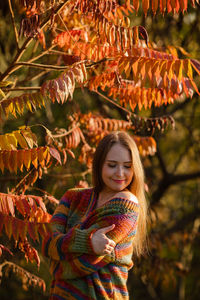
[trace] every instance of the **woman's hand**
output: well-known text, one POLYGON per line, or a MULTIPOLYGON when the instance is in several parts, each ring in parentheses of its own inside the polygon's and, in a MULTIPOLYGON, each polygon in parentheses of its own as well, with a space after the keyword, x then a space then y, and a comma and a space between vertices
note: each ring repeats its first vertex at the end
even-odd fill
POLYGON ((115 225, 114 223, 113 225, 106 227, 100 229, 95 232, 92 236, 91 241, 93 248, 94 252, 98 255, 110 254, 113 250, 116 245, 114 241, 110 239, 106 236, 106 233, 114 229, 115 225))

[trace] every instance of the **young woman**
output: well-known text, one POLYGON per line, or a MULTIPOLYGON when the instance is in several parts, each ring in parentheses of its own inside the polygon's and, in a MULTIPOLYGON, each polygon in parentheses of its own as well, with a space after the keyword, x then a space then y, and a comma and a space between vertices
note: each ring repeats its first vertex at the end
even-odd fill
POLYGON ((94 155, 93 164, 93 188, 83 189, 72 189, 66 192, 55 211, 51 221, 53 232, 43 242, 43 254, 51 258, 50 270, 53 277, 50 300, 74 299, 83 300, 129 299, 126 283, 129 269, 133 266, 132 255, 139 255, 143 252, 146 235, 146 219, 147 211, 144 193, 144 174, 137 147, 133 139, 126 132, 113 132, 104 137, 99 144, 94 155))

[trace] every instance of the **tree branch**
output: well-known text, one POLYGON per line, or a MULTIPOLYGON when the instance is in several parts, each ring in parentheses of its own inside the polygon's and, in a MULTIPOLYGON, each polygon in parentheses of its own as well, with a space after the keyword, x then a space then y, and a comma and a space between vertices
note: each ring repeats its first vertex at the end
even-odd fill
POLYGON ((50 65, 39 64, 28 62, 18 62, 13 65, 18 66, 27 66, 35 68, 45 69, 54 70, 64 70, 68 67, 64 66, 60 66, 50 65))
MULTIPOLYGON (((7 69, 0 77, 0 81, 6 80, 10 75, 11 74, 15 71, 21 67, 16 65, 17 63, 20 59, 24 53, 29 44, 31 43, 34 38, 32 37, 28 37, 25 41, 24 43, 17 53, 13 61, 7 69)), ((49 23, 50 19, 51 16, 48 16, 43 22, 41 25, 41 29, 42 29, 49 23)), ((54 13, 56 15, 67 3, 67 1, 58 6, 54 13)))
POLYGON ((91 173, 91 169, 86 169, 88 170, 81 172, 83 173, 77 173, 61 174, 51 174, 49 173, 45 174, 46 176, 59 179, 70 178, 73 176, 74 177, 85 177, 86 175, 91 173))
POLYGON ((157 190, 153 193, 151 199, 152 197, 151 205, 152 207, 158 203, 168 188, 172 185, 174 185, 180 182, 183 182, 188 180, 192 180, 198 178, 200 178, 200 171, 195 172, 186 174, 179 174, 175 175, 168 173, 163 177, 158 186, 157 190))
POLYGON ((14 88, 2 88, 2 90, 7 92, 10 91, 16 91, 31 90, 40 90, 41 87, 16 87, 14 88))
POLYGON ((119 108, 123 110, 130 115, 131 114, 135 116, 135 117, 139 117, 137 115, 131 112, 117 103, 110 99, 109 98, 98 91, 97 90, 93 90, 93 92, 97 93, 97 94, 106 100, 119 108))
POLYGON ((194 222, 195 219, 200 217, 200 208, 196 209, 195 210, 187 214, 184 214, 184 216, 176 222, 173 226, 166 230, 164 234, 167 235, 169 235, 175 232, 179 231, 183 231, 184 228, 191 223, 194 222))
POLYGON ((161 169, 164 175, 167 175, 168 173, 165 162, 164 161, 162 155, 161 157, 161 153, 157 144, 157 148, 156 155, 160 164, 161 169))
POLYGON ((19 38, 17 29, 15 23, 14 13, 12 7, 11 0, 8 0, 9 8, 11 16, 11 18, 12 22, 15 35, 15 38, 17 46, 17 50, 19 50, 19 38))

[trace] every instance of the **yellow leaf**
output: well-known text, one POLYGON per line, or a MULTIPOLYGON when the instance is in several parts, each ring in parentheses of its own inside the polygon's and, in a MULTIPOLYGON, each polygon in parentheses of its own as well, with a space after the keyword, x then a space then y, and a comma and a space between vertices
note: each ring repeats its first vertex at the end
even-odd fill
POLYGON ((5 135, 0 135, 0 146, 1 150, 11 150, 12 149, 7 139, 7 136, 5 135))
POLYGON ((29 148, 33 148, 34 145, 38 146, 37 145, 37 140, 35 134, 34 136, 34 132, 33 134, 30 129, 24 130, 22 128, 21 133, 25 139, 29 147, 29 148))
POLYGON ((32 149, 31 150, 31 160, 33 165, 37 170, 38 164, 38 159, 37 150, 38 149, 34 148, 32 149))
POLYGON ((10 108, 12 111, 11 107, 12 109, 12 102, 8 100, 9 101, 3 102, 3 104, 2 105, 6 116, 7 118, 10 112, 10 108))
POLYGON ((176 59, 174 65, 173 66, 173 70, 176 76, 177 78, 179 74, 179 72, 181 61, 180 59, 176 59))
POLYGON ((40 147, 39 149, 38 147, 38 159, 41 166, 44 167, 45 166, 45 162, 44 151, 45 150, 44 147, 40 147))
POLYGON ((0 89, 0 93, 4 99, 6 97, 5 93, 0 89))
POLYGON ((27 108, 29 110, 32 112, 33 112, 32 105, 31 106, 30 96, 32 95, 24 95, 23 98, 27 108))
POLYGON ((24 110, 24 104, 22 99, 21 98, 17 98, 19 99, 16 99, 15 104, 16 109, 19 114, 22 115, 24 110))
POLYGON ((17 140, 14 135, 13 133, 9 134, 6 134, 7 140, 10 145, 12 150, 18 149, 17 148, 17 140))
POLYGON ((10 151, 5 150, 3 153, 3 157, 4 167, 10 171, 11 172, 12 172, 12 168, 11 170, 9 162, 10 151))
POLYGON ((155 59, 156 60, 152 60, 152 65, 151 70, 153 77, 155 76, 157 78, 161 77, 160 76, 159 65, 160 61, 155 59))
POLYGON ((137 80, 138 67, 138 63, 140 59, 141 58, 135 58, 137 59, 133 61, 133 64, 132 61, 130 63, 132 64, 132 68, 133 74, 135 79, 137 80))
POLYGON ((174 60, 169 60, 167 64, 167 72, 169 80, 171 81, 171 80, 173 76, 173 64, 175 63, 174 60))
POLYGON ((4 87, 8 87, 6 86, 10 85, 14 83, 11 81, 0 81, 0 88, 4 87))
POLYGON ((193 78, 193 73, 191 64, 190 59, 184 59, 183 61, 183 65, 186 73, 188 77, 192 80, 193 78))
POLYGON ((31 150, 25 150, 24 153, 24 161, 23 159, 24 163, 24 164, 27 170, 29 170, 31 162, 31 150))
POLYGON ((18 150, 17 153, 17 165, 21 172, 23 171, 23 159, 25 151, 26 150, 18 150))
POLYGON ((10 152, 10 156, 9 161, 10 169, 16 173, 17 173, 17 152, 18 151, 14 150, 10 152))
POLYGON ((49 152, 49 148, 48 147, 44 147, 44 148, 43 152, 44 150, 43 154, 45 160, 46 159, 49 152))
POLYGON ((180 59, 180 63, 178 75, 178 80, 181 81, 182 79, 183 63, 182 59, 181 61, 180 59))
POLYGON ((16 114, 14 105, 12 101, 9 103, 8 104, 5 108, 6 115, 7 117, 9 113, 10 113, 16 117, 16 114))
MULTIPOLYGON (((186 56, 190 56, 190 53, 189 53, 183 48, 179 46, 176 47, 181 51, 182 54, 186 56)), ((181 2, 181 1, 180 0, 180 2, 181 2)))
POLYGON ((4 171, 4 167, 3 158, 3 151, 0 151, 0 168, 3 174, 4 171))
POLYGON ((167 71, 167 60, 160 60, 160 73, 161 77, 164 77, 167 71))
POLYGON ((27 146, 27 142, 26 141, 22 135, 20 131, 20 130, 14 132, 13 133, 15 136, 18 142, 21 147, 21 148, 25 149, 29 148, 27 146))
POLYGON ((118 65, 119 73, 122 73, 124 69, 124 64, 126 63, 126 59, 122 58, 121 60, 120 58, 118 65))
POLYGON ((173 56, 173 58, 177 59, 178 58, 178 54, 176 48, 173 46, 169 46, 166 48, 168 48, 170 52, 173 56))

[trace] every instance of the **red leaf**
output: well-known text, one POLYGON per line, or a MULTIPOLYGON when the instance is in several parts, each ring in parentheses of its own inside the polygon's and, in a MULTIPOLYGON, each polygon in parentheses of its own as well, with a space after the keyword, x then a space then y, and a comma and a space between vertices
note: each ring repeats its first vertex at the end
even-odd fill
POLYGON ((47 223, 40 223, 38 229, 38 231, 42 237, 44 237, 49 233, 51 232, 51 225, 47 223))
POLYGON ((8 248, 3 245, 0 245, 0 248, 5 251, 7 251, 10 255, 14 255, 13 254, 8 248))
POLYGON ((38 228, 36 230, 36 227, 37 225, 31 222, 28 222, 28 232, 31 238, 35 241, 35 240, 39 241, 39 238, 37 230, 38 228))
POLYGON ((12 197, 8 196, 7 197, 7 206, 8 204, 9 211, 13 217, 15 216, 15 212, 14 208, 13 201, 12 197))
POLYGON ((54 149, 56 148, 49 147, 49 151, 52 157, 53 157, 61 164, 62 164, 60 155, 58 151, 59 150, 54 149))
POLYGON ((19 232, 18 223, 18 219, 14 218, 12 220, 12 230, 14 239, 17 241, 19 237, 19 232))
POLYGON ((28 202, 26 197, 20 197, 22 198, 18 201, 22 201, 22 202, 24 209, 26 215, 29 216, 30 214, 30 210, 31 208, 28 202))
POLYGON ((12 221, 10 216, 5 216, 4 220, 4 224, 6 233, 10 240, 12 233, 12 221))
POLYGON ((23 242, 25 240, 27 232, 27 222, 22 221, 24 220, 17 219, 17 225, 19 234, 23 242))
POLYGON ((46 212, 47 211, 44 203, 42 199, 43 198, 37 197, 35 197, 35 201, 37 202, 44 212, 46 212))
POLYGON ((3 229, 4 221, 4 216, 0 211, 0 234, 2 230, 3 229))
POLYGON ((193 67, 200 76, 200 62, 194 59, 190 59, 191 63, 193 67))

